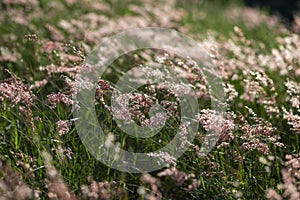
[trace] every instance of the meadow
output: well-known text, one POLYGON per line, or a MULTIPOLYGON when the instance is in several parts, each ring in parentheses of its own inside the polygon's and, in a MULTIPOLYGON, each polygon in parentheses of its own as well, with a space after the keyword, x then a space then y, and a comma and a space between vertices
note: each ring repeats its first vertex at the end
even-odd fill
MULTIPOLYGON (((201 1, 191 0, 125 0, 82 0, 1 0, 0 5, 0 199, 138 199, 142 200, 169 199, 279 199, 300 200, 300 192, 300 17, 295 16, 295 23, 287 25, 283 19, 266 11, 247 7, 240 1, 205 0, 201 1), (221 114, 212 108, 210 89, 206 79, 189 59, 156 49, 142 49, 127 53, 114 60, 99 79, 95 94, 96 116, 106 136, 105 147, 116 143, 119 148, 134 152, 149 153, 160 149, 171 141, 177 131, 185 137, 185 126, 181 122, 180 101, 168 82, 162 85, 148 84, 139 88, 129 96, 129 108, 113 116, 112 92, 119 79, 129 70, 136 66, 143 66, 150 62, 160 63, 179 73, 195 89, 199 106, 197 116, 198 129, 192 142, 187 142, 189 148, 177 159, 167 154, 151 155, 169 163, 167 167, 150 172, 132 173, 119 171, 97 160, 83 143, 75 125, 77 119, 72 115, 76 104, 74 97, 78 86, 76 75, 86 70, 85 62, 94 48, 106 39, 123 31, 146 27, 161 27, 175 30, 191 37, 203 47, 217 67, 215 75, 223 81, 222 90, 226 97, 223 103, 226 108, 221 127, 213 123, 221 114), (141 127, 166 121, 159 134, 146 139, 128 135, 118 127, 116 120, 128 120, 125 115, 141 127), (214 148, 205 156, 198 155, 208 132, 218 130, 220 136, 214 148), (151 120, 151 108, 157 102, 168 114, 151 120)), ((179 89, 184 91, 187 84, 182 83, 179 89)))

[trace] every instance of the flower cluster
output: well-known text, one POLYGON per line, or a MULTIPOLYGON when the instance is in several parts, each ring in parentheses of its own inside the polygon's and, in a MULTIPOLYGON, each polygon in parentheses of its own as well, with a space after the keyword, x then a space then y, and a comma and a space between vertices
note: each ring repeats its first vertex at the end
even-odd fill
POLYGON ((70 122, 67 120, 60 120, 56 122, 57 127, 59 135, 61 136, 66 134, 70 131, 71 127, 71 122, 70 122))
POLYGON ((284 109, 284 114, 283 118, 287 120, 288 124, 292 126, 293 127, 289 130, 295 131, 298 134, 300 134, 300 116, 298 114, 294 114, 292 110, 289 111, 289 112, 284 109))
POLYGON ((160 179, 152 176, 148 173, 144 173, 141 177, 140 179, 143 183, 148 184, 150 184, 151 188, 151 189, 148 193, 145 188, 141 186, 139 187, 137 193, 145 199, 150 200, 158 200, 162 198, 162 194, 160 190, 161 186, 162 186, 161 183, 160 179))
POLYGON ((230 141, 235 138, 234 137, 233 131, 235 130, 235 124, 233 120, 224 118, 221 114, 216 112, 216 111, 208 109, 202 109, 197 117, 201 126, 207 131, 210 132, 208 131, 215 133, 218 138, 222 141, 230 141))
POLYGON ((0 195, 1 195, 3 199, 18 199, 23 200, 31 198, 36 198, 36 199, 40 198, 40 192, 31 188, 25 183, 20 179, 20 173, 17 171, 11 168, 10 164, 5 161, 4 162, 1 158, 0 163, 0 171, 3 176, 3 177, 0 182, 0 195))
POLYGON ((267 199, 272 199, 279 200, 284 199, 295 200, 300 199, 300 155, 292 155, 288 154, 285 156, 286 162, 285 161, 286 168, 282 170, 282 174, 283 184, 280 184, 277 186, 279 190, 283 190, 284 192, 281 196, 277 191, 273 189, 269 189, 266 194, 267 199))
POLYGON ((187 189, 191 190, 197 188, 199 185, 199 181, 196 180, 198 179, 194 179, 195 175, 193 174, 186 174, 186 173, 179 170, 175 167, 173 167, 171 168, 165 169, 165 170, 157 174, 159 177, 163 177, 165 176, 170 177, 175 181, 176 185, 177 185, 181 186, 184 182, 190 179, 194 180, 193 181, 193 183, 187 187, 189 188, 187 189))
POLYGON ((7 79, 0 82, 0 101, 8 101, 13 108, 16 104, 20 103, 24 105, 28 108, 31 106, 33 102, 34 96, 32 92, 27 85, 24 84, 19 78, 15 77, 9 79, 7 79))
POLYGON ((241 119, 244 123, 245 124, 241 125, 241 129, 244 133, 239 137, 243 140, 243 144, 241 146, 242 149, 253 151, 255 149, 264 154, 268 154, 269 152, 269 147, 268 143, 270 142, 280 147, 284 146, 284 144, 280 142, 279 143, 280 137, 280 136, 276 134, 276 130, 272 125, 272 124, 262 119, 257 117, 255 117, 251 118, 255 121, 255 124, 251 125, 244 119, 242 117, 241 119))
POLYGON ((168 152, 159 151, 158 153, 152 153, 154 152, 148 153, 147 154, 148 156, 157 158, 158 159, 158 163, 160 164, 163 163, 167 163, 172 166, 176 166, 176 161, 177 159, 169 154, 168 152))
POLYGON ((110 182, 100 182, 92 181, 92 183, 88 186, 82 186, 81 189, 82 196, 80 196, 84 199, 96 200, 99 199, 107 200, 111 199, 115 197, 119 197, 124 195, 124 189, 121 184, 114 181, 110 182))
POLYGON ((72 105, 73 103, 73 101, 69 96, 59 92, 60 93, 53 93, 48 95, 47 98, 47 102, 50 106, 51 109, 56 108, 57 103, 58 103, 62 102, 68 106, 72 105))
POLYGON ((298 110, 300 103, 300 84, 296 82, 289 80, 288 79, 286 83, 285 81, 285 85, 287 89, 287 92, 286 90, 288 97, 287 95, 287 100, 291 103, 292 107, 297 108, 298 110))

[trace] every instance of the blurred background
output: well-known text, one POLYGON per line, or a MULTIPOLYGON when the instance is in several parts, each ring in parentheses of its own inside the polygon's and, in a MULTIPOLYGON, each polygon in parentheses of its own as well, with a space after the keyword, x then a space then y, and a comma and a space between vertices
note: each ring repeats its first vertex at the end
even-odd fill
POLYGON ((286 22, 290 23, 294 21, 294 15, 299 8, 299 1, 297 0, 244 0, 245 4, 246 5, 252 7, 257 7, 262 9, 266 9, 270 14, 277 14, 283 17, 286 22))
POLYGON ((204 3, 211 3, 227 5, 231 4, 242 5, 253 8, 259 9, 264 11, 271 15, 276 15, 282 17, 282 20, 289 24, 290 24, 294 21, 295 17, 294 17, 299 11, 299 0, 210 0, 212 1, 201 0, 199 1, 193 0, 191 1, 187 1, 195 5, 200 5, 204 3))

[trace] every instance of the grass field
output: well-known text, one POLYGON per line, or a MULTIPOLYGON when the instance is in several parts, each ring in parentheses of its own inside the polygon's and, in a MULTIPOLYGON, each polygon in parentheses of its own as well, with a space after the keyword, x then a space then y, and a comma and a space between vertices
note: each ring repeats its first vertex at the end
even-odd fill
POLYGON ((144 0, 140 1, 132 0, 88 0, 84 1, 74 0, 2 0, 0 4, 0 187, 0 199, 187 199, 300 199, 300 42, 298 17, 293 27, 287 27, 278 16, 271 16, 266 12, 244 7, 241 1, 224 1, 168 0, 158 1, 144 0), (76 119, 72 112, 76 103, 74 99, 77 84, 75 76, 85 70, 83 63, 95 47, 107 38, 123 31, 146 27, 162 27, 176 30, 185 34, 199 42, 217 66, 216 76, 222 78, 226 109, 221 128, 212 122, 221 114, 211 108, 210 88, 204 76, 196 72, 188 58, 184 58, 156 49, 143 49, 128 53, 115 60, 107 69, 99 81, 95 96, 98 121, 107 137, 104 145, 117 144, 121 148, 129 151, 149 153, 158 150, 171 141, 177 131, 185 132, 184 125, 180 123, 180 102, 174 92, 168 87, 151 84, 139 88, 130 98, 129 109, 125 110, 132 120, 142 127, 151 124, 150 107, 157 102, 167 111, 168 117, 160 133, 147 139, 130 136, 120 129, 115 121, 124 119, 124 112, 117 117, 112 114, 112 91, 116 83, 127 71, 136 66, 143 66, 150 62, 159 62, 176 70, 192 85, 197 95, 199 107, 197 118, 198 129, 195 138, 181 157, 176 160, 172 155, 160 154, 159 158, 169 163, 168 167, 151 172, 131 173, 119 171, 108 166, 97 160, 83 143, 75 127, 76 119), (208 131, 220 130, 221 135, 215 147, 204 157, 198 155, 208 131))

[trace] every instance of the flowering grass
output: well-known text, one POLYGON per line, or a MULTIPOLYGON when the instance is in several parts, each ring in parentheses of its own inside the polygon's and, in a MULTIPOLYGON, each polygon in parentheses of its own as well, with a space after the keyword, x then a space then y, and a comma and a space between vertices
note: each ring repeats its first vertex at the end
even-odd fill
MULTIPOLYGON (((203 1, 129 1, 113 0, 100 2, 95 0, 84 1, 70 0, 43 1, 29 0, 5 0, 0 3, 0 144, 0 199, 277 199, 300 199, 300 55, 300 37, 297 33, 299 26, 296 21, 293 27, 288 28, 275 16, 270 16, 260 11, 244 7, 237 1, 233 4, 203 1), (223 78, 227 109, 224 118, 219 119, 219 113, 211 109, 209 89, 205 78, 198 74, 194 65, 189 59, 153 49, 135 51, 122 56, 112 63, 99 80, 95 95, 98 121, 107 134, 106 147, 116 143, 121 148, 136 152, 144 152, 168 162, 170 166, 150 173, 133 174, 117 171, 96 160, 82 143, 76 131, 72 110, 76 88, 75 75, 88 68, 82 62, 95 46, 106 38, 122 31, 134 28, 154 26, 176 29, 198 40, 218 66, 217 75, 223 78), (172 85, 163 84, 159 85, 147 84, 129 96, 129 109, 119 110, 115 116, 110 102, 114 86, 120 77, 134 66, 144 66, 149 62, 155 62, 164 64, 187 80, 194 86, 200 107, 197 117, 199 127, 196 137, 182 157, 176 159, 166 153, 150 154, 169 142, 177 131, 186 140, 186 124, 180 124, 180 102, 172 90, 172 85), (131 120, 142 126, 153 125, 159 127, 162 121, 166 121, 160 133, 148 139, 138 139, 123 132, 117 127, 115 120, 131 120), (204 157, 198 156, 206 134, 211 130, 219 130, 221 135, 216 145, 210 153, 204 157), (152 119, 149 114, 151 106, 157 102, 167 111, 165 115, 155 115, 152 119), (217 119, 222 120, 222 127, 211 123, 217 119)), ((183 83, 175 88, 184 93, 187 83, 183 83)))

